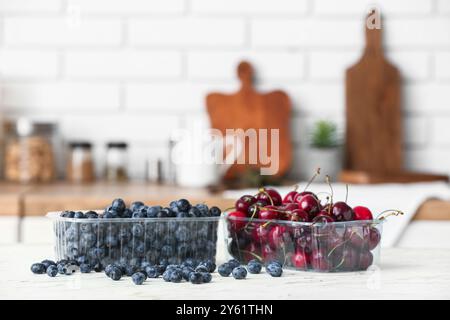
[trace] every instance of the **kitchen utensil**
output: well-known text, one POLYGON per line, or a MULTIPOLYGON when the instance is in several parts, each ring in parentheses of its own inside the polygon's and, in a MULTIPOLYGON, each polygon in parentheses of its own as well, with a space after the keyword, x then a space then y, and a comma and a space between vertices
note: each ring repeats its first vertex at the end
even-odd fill
MULTIPOLYGON (((241 87, 239 91, 233 94, 213 93, 209 94, 206 99, 207 109, 211 122, 212 127, 218 129, 225 135, 227 129, 241 129, 245 130, 250 129, 265 129, 269 130, 267 140, 257 138, 258 147, 258 151, 263 151, 267 146, 268 156, 272 155, 271 164, 278 168, 274 176, 283 176, 290 167, 292 154, 292 150, 290 134, 290 121, 291 103, 287 94, 280 90, 273 91, 266 93, 259 93, 253 86, 252 81, 254 76, 252 65, 248 62, 242 62, 238 65, 237 73, 241 83, 241 87), (272 150, 270 132, 271 129, 279 129, 279 134, 278 149, 272 150), (277 153, 278 158, 273 156, 272 153, 277 153)), ((248 160, 250 148, 249 144, 244 140, 244 151, 241 155, 241 160, 245 159, 244 164, 233 164, 227 172, 225 178, 232 179, 237 177, 250 168, 257 168, 268 167, 268 164, 263 161, 259 155, 255 164, 250 164, 248 160)))

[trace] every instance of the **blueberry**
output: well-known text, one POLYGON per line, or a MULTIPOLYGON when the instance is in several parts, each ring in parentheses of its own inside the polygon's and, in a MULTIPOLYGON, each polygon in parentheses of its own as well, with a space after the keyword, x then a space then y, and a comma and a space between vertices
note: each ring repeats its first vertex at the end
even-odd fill
POLYGON ((194 270, 192 267, 186 266, 182 268, 182 274, 183 278, 187 281, 189 281, 190 274, 195 271, 194 270))
POLYGON ((178 218, 188 218, 189 216, 190 215, 186 212, 178 212, 176 216, 178 218))
POLYGON ((110 271, 109 276, 112 280, 116 281, 120 280, 123 274, 122 275, 122 270, 118 267, 117 266, 113 266, 110 271))
POLYGON ((144 229, 143 225, 139 224, 134 224, 132 227, 132 232, 133 236, 140 238, 144 235, 144 229))
POLYGON ((86 218, 90 219, 94 219, 98 218, 98 214, 94 211, 89 211, 85 213, 86 218))
POLYGON ((228 264, 230 264, 232 268, 233 269, 241 265, 239 261, 235 259, 232 259, 228 261, 228 264))
POLYGON ((80 272, 83 273, 90 273, 92 270, 92 268, 90 264, 88 264, 84 263, 80 265, 80 272))
POLYGON ((148 215, 144 212, 140 211, 134 211, 132 214, 132 218, 146 218, 147 216, 148 215))
POLYGON ((84 256, 79 256, 76 260, 78 265, 81 266, 81 264, 87 264, 88 262, 88 261, 87 257, 83 255, 84 256))
POLYGON ((172 214, 170 209, 166 208, 161 209, 158 213, 157 212, 156 218, 165 218, 170 217, 171 213, 172 214))
POLYGON ((207 205, 205 204, 198 204, 194 206, 196 207, 194 208, 197 208, 200 212, 202 217, 208 217, 209 215, 209 209, 207 205))
POLYGON ((135 285, 142 285, 143 283, 146 279, 146 275, 144 273, 140 272, 136 272, 131 276, 132 280, 135 285))
POLYGON ((31 269, 32 273, 37 274, 42 274, 46 272, 46 268, 44 264, 42 263, 34 263, 33 265, 32 263, 31 269))
POLYGON ((176 206, 178 207, 179 211, 183 211, 186 212, 191 208, 191 205, 188 200, 184 199, 179 199, 178 201, 177 199, 176 206))
POLYGON ((197 265, 196 260, 195 262, 193 258, 187 258, 187 260, 186 258, 182 264, 184 266, 188 266, 192 268, 193 268, 197 265))
POLYGON ((155 266, 155 267, 157 270, 159 275, 161 275, 165 272, 166 268, 166 265, 162 264, 158 265, 155 266))
POLYGON ((189 281, 194 284, 201 284, 203 282, 203 278, 201 273, 199 272, 192 272, 189 277, 189 281))
POLYGON ((55 277, 58 273, 58 267, 55 265, 50 265, 47 269, 46 271, 47 275, 51 277, 55 277))
POLYGON ((224 263, 218 267, 218 272, 221 276, 226 277, 228 277, 231 273, 233 271, 233 267, 232 265, 228 263, 224 263))
POLYGON ((101 217, 105 219, 111 219, 116 218, 116 214, 110 211, 108 211, 104 213, 101 217))
POLYGON ((213 217, 219 217, 221 214, 221 210, 217 207, 214 206, 209 209, 209 215, 213 217))
POLYGON ((207 283, 211 282, 212 278, 212 275, 209 273, 201 273, 202 277, 202 279, 203 283, 207 283))
POLYGON ((131 218, 133 213, 130 209, 129 210, 128 208, 124 210, 120 215, 121 218, 131 218))
POLYGON ((177 283, 181 282, 183 278, 182 275, 182 273, 178 270, 171 270, 170 273, 170 282, 177 283))
POLYGON ((64 211, 62 214, 63 217, 68 218, 74 218, 75 212, 73 211, 64 211))
POLYGON ((211 260, 205 260, 207 261, 203 261, 198 265, 201 265, 207 268, 208 272, 210 273, 214 272, 214 271, 216 268, 216 264, 211 260))
POLYGON ((273 264, 269 264, 266 268, 266 272, 270 274, 273 277, 279 277, 281 276, 283 271, 282 267, 278 264, 272 263, 273 264))
POLYGON ((111 208, 116 211, 121 213, 122 212, 126 209, 125 201, 119 198, 112 201, 111 208))
POLYGON ((140 201, 138 201, 131 203, 131 204, 129 208, 133 212, 138 210, 145 206, 145 204, 144 203, 140 201))
POLYGON ((185 226, 180 226, 175 234, 176 239, 180 242, 186 242, 190 240, 191 236, 191 231, 185 226))
POLYGON ((247 275, 247 270, 243 267, 240 266, 233 269, 232 274, 235 279, 245 279, 247 275))
POLYGON ((172 270, 166 270, 162 275, 163 280, 167 282, 170 282, 170 278, 171 276, 172 270))
POLYGON ((131 276, 137 272, 137 267, 132 265, 127 264, 125 267, 125 272, 126 276, 131 276))
POLYGON ((155 278, 159 277, 160 273, 157 267, 155 266, 148 266, 146 267, 145 268, 145 272, 149 278, 155 278))
POLYGON ((112 270, 114 267, 114 265, 112 264, 110 264, 106 266, 104 270, 106 275, 109 277, 110 277, 110 274, 112 270))
POLYGON ((196 267, 195 270, 197 272, 203 273, 207 273, 209 272, 207 267, 203 265, 200 265, 196 267))
POLYGON ((50 265, 56 266, 56 263, 54 261, 46 259, 46 260, 41 261, 42 265, 43 263, 46 269, 50 266, 52 266, 50 265))
POLYGON ((146 217, 151 218, 156 218, 160 210, 161 212, 162 208, 161 206, 151 206, 153 207, 148 207, 146 213, 146 217))
POLYGON ((94 267, 93 270, 97 273, 102 272, 103 270, 103 265, 101 263, 97 263, 94 267))
POLYGON ((65 274, 63 275, 67 274, 67 269, 65 264, 61 263, 60 262, 57 266, 58 273, 61 274, 65 274))
POLYGON ((282 268, 282 264, 278 261, 277 260, 274 260, 270 261, 266 263, 266 267, 270 266, 271 265, 275 265, 281 268, 282 268))
POLYGON ((70 263, 66 265, 65 264, 66 275, 71 275, 76 272, 79 268, 79 266, 75 264, 70 263))
POLYGON ((189 216, 192 217, 201 217, 201 212, 198 208, 194 207, 191 207, 188 212, 189 216))
POLYGON ((262 268, 262 264, 259 262, 254 262, 250 261, 247 266, 248 272, 254 274, 258 274, 260 273, 262 268))
POLYGON ((82 219, 86 218, 86 217, 83 212, 79 211, 77 212, 75 212, 74 217, 76 219, 82 219))

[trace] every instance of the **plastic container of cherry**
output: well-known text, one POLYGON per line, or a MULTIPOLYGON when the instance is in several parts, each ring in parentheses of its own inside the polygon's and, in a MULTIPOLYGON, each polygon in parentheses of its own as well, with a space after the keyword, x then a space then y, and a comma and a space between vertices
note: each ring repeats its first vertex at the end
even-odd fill
POLYGON ((102 270, 108 265, 134 266, 139 267, 144 264, 161 265, 180 264, 187 260, 194 261, 215 260, 216 256, 217 229, 221 213, 217 207, 208 208, 205 204, 192 205, 186 200, 182 199, 171 203, 169 207, 153 206, 149 207, 140 202, 134 202, 128 209, 122 199, 115 199, 110 207, 100 211, 75 211, 52 212, 46 215, 54 220, 55 254, 57 260, 75 261, 79 264, 87 264, 97 270, 102 270))
POLYGON ((370 210, 364 206, 350 207, 345 201, 333 202, 332 195, 323 201, 317 195, 310 191, 299 192, 295 190, 288 193, 284 198, 273 188, 261 188, 256 195, 244 195, 237 200, 234 209, 226 211, 224 215, 226 232, 225 240, 229 255, 244 264, 253 259, 257 259, 264 263, 276 260, 287 268, 306 271, 327 272, 338 272, 361 271, 367 270, 371 265, 378 265, 380 258, 380 243, 382 236, 382 225, 385 218, 390 215, 402 214, 401 211, 391 210, 384 212, 374 219, 370 210))

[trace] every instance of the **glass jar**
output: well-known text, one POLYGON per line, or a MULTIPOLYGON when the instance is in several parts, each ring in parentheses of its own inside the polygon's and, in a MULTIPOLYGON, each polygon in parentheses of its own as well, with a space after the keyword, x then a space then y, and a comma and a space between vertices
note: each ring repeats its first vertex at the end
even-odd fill
POLYGON ((111 142, 107 144, 106 162, 105 169, 105 177, 107 181, 116 182, 124 181, 128 180, 127 167, 128 158, 127 155, 127 143, 121 142, 111 142))
POLYGON ((7 122, 5 125, 5 133, 6 137, 5 146, 4 159, 5 177, 8 181, 24 183, 31 183, 48 182, 54 179, 56 174, 54 149, 53 145, 56 132, 56 125, 51 123, 36 123, 26 119, 20 119, 15 122, 7 122))
POLYGON ((69 144, 70 149, 66 169, 66 175, 68 180, 75 183, 87 183, 95 181, 94 165, 92 153, 92 144, 88 142, 73 142, 69 144))

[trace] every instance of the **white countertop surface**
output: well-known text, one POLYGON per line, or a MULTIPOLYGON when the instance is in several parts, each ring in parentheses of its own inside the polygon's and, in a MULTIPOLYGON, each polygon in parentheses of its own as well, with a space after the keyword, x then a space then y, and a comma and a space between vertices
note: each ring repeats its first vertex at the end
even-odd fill
POLYGON ((166 283, 161 278, 148 280, 141 286, 134 285, 129 277, 116 282, 109 279, 102 273, 80 274, 51 278, 46 275, 33 275, 30 270, 30 265, 45 258, 53 256, 52 247, 48 245, 2 245, 0 249, 0 273, 4 276, 0 277, 0 299, 172 299, 347 299, 450 299, 450 249, 383 249, 381 259, 381 266, 372 271, 353 273, 329 274, 305 272, 286 270, 281 278, 273 278, 263 272, 258 275, 249 275, 246 280, 235 280, 231 278, 224 278, 215 273, 210 284, 194 285, 185 282, 178 284, 166 283))

